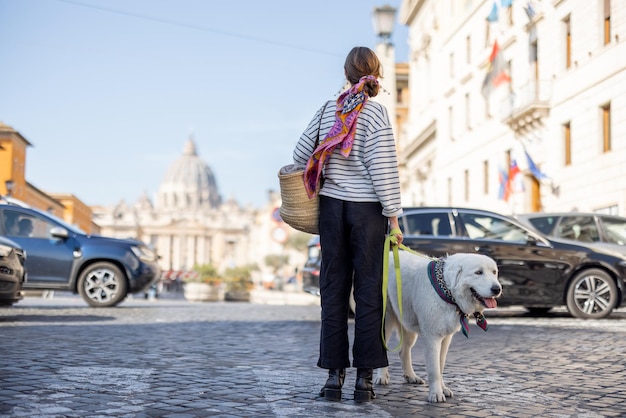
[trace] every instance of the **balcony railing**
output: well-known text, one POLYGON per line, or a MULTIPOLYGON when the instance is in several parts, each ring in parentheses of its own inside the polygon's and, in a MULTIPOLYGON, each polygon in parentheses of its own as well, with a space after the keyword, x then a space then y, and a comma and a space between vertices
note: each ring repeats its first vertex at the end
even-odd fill
POLYGON ((503 100, 501 107, 501 119, 514 129, 521 128, 548 115, 552 96, 552 80, 532 80, 521 88, 516 90, 503 100))

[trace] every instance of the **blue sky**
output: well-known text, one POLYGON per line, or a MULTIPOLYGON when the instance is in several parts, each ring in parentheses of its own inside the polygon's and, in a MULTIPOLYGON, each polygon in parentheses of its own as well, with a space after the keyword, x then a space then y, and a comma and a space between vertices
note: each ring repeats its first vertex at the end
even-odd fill
MULTIPOLYGON (((291 161, 292 148, 311 117, 324 101, 335 96, 343 83, 343 60, 353 45, 374 47, 376 40, 371 19, 373 8, 387 4, 399 8, 402 0, 318 0, 314 1, 272 0, 213 1, 203 0, 0 0, 0 120, 16 129, 34 145, 27 152, 26 180, 46 192, 72 193, 90 205, 112 205, 122 200, 132 204, 145 192, 153 199, 169 165, 181 155, 185 142, 192 133, 199 154, 213 170, 222 198, 235 198, 240 204, 260 207, 266 203, 268 189, 278 190, 277 170, 291 161)), ((406 61, 408 29, 397 22, 393 36, 397 61, 406 61)))

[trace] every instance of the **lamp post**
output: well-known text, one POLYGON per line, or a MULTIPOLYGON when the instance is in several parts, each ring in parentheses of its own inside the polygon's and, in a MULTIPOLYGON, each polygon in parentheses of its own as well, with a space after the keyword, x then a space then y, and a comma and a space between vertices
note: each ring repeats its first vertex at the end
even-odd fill
POLYGON ((381 63, 383 70, 383 78, 380 83, 384 90, 376 96, 375 100, 384 105, 387 109, 390 121, 392 125, 395 137, 398 138, 399 133, 397 126, 397 114, 396 110, 397 102, 396 75, 395 50, 391 41, 391 37, 393 32, 396 16, 396 9, 388 4, 380 7, 375 7, 373 11, 373 24, 375 33, 378 38, 375 51, 381 63))
POLYGON ((387 5, 374 8, 373 15, 373 23, 375 32, 383 44, 391 45, 391 34, 392 36, 395 20, 396 10, 394 7, 387 5))
POLYGON ((12 180, 10 179, 5 181, 5 185, 7 196, 7 197, 11 197, 13 191, 15 186, 15 182, 12 180))

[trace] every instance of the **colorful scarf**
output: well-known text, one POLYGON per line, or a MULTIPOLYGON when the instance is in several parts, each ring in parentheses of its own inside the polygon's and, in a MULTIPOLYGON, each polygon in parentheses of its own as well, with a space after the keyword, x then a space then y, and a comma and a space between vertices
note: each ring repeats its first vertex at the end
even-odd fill
POLYGON ((362 109, 369 97, 367 93, 363 91, 366 81, 377 81, 376 77, 369 75, 361 78, 359 82, 343 93, 338 97, 336 115, 334 124, 326 136, 312 154, 307 163, 304 175, 304 181, 308 196, 311 198, 317 194, 319 181, 321 176, 324 165, 337 146, 341 145, 341 153, 344 157, 348 157, 351 151, 356 130, 356 122, 362 109))

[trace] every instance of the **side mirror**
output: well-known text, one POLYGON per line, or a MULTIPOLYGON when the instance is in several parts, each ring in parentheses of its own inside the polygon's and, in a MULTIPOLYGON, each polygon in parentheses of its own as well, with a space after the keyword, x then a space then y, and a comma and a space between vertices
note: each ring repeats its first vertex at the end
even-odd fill
POLYGON ((539 242, 535 236, 531 234, 527 234, 526 236, 526 240, 529 245, 537 245, 538 241, 539 242))
POLYGON ((68 232, 65 228, 59 227, 55 227, 51 228, 50 233, 52 237, 61 239, 65 239, 69 237, 69 233, 68 232))

